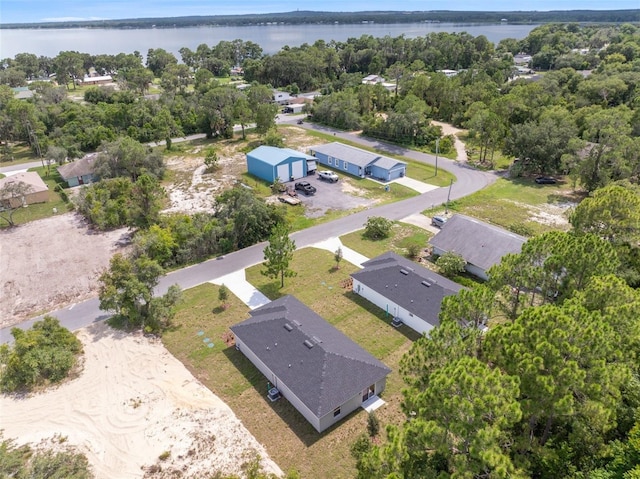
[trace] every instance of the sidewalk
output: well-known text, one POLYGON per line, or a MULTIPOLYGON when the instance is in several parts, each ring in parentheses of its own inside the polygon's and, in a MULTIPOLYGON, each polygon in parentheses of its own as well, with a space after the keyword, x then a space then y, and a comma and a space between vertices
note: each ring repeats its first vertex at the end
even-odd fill
POLYGON ((361 268, 363 263, 369 260, 368 258, 342 244, 339 238, 330 238, 328 239, 311 245, 309 246, 327 250, 334 254, 338 248, 342 248, 343 259, 361 268))

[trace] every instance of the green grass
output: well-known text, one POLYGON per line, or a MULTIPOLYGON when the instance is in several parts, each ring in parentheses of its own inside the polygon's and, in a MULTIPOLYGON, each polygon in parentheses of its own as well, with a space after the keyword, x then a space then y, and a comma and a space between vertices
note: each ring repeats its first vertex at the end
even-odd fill
MULTIPOLYGON (((29 145, 25 143, 21 143, 19 144, 15 144, 8 146, 8 151, 5 153, 0 150, 0 166, 5 167, 40 160, 32 151, 29 145)), ((1 148, 5 148, 3 145, 1 148)))
MULTIPOLYGON (((556 205, 571 202, 577 202, 581 197, 580 193, 576 192, 568 182, 560 181, 555 185, 538 185, 530 178, 506 179, 500 178, 492 185, 469 196, 450 203, 449 208, 452 212, 462 213, 512 230, 526 231, 533 235, 552 230, 566 230, 569 226, 546 224, 535 220, 536 208, 544 209, 546 205, 556 205)), ((439 207, 435 209, 427 209, 422 213, 428 216, 443 209, 439 207)))
MULTIPOLYGON (((284 471, 295 467, 304 478, 318 477, 349 478, 355 476, 355 464, 349 452, 350 446, 360 434, 366 432, 366 412, 359 410, 324 433, 318 434, 285 399, 271 404, 266 398, 266 378, 235 348, 226 346, 221 339, 230 326, 248 317, 248 309, 232 294, 228 301, 229 307, 223 311, 217 298, 218 286, 206 284, 185 292, 184 298, 175 320, 176 327, 163 336, 163 341, 170 351, 188 367, 194 375, 230 406, 253 435, 266 447, 269 454, 284 471), (209 349, 202 340, 209 337, 215 346, 209 349), (198 336, 200 330, 204 335, 198 336)), ((388 365, 393 371, 388 378, 384 399, 388 403, 377 412, 383 428, 388 423, 400 423, 404 418, 400 408, 402 381, 398 373, 399 360, 418 336, 406 328, 394 329, 383 311, 342 287, 343 283, 357 268, 344 260, 337 271, 331 252, 308 248, 295 252, 292 268, 299 274, 294 278, 287 278, 283 289, 279 289, 277 282, 261 275, 259 265, 247 270, 247 279, 272 299, 291 293, 352 339, 388 365)))
MULTIPOLYGON (((49 188, 49 198, 47 202, 28 205, 27 207, 18 209, 13 216, 13 220, 16 225, 23 224, 32 221, 50 217, 56 214, 61 214, 71 210, 71 205, 63 201, 61 195, 55 191, 55 185, 60 184, 66 187, 66 183, 62 179, 53 165, 48 176, 46 167, 31 168, 27 171, 36 171, 42 178, 49 188), (55 207, 58 213, 53 213, 55 207)), ((7 227, 7 223, 3 220, 0 227, 7 227)))
POLYGON ((427 242, 432 235, 431 233, 419 227, 401 222, 396 222, 393 226, 390 237, 379 240, 371 240, 363 236, 364 229, 356 231, 340 237, 341 242, 346 246, 369 258, 373 258, 388 251, 393 251, 403 256, 408 255, 407 247, 412 243, 417 243, 423 246, 423 248, 427 246, 427 242))

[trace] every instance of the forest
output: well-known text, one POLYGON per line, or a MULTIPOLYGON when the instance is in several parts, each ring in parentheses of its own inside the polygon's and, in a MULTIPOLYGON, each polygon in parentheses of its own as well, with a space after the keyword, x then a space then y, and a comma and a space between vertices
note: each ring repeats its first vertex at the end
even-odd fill
POLYGON ((0 137, 2 158, 10 159, 16 142, 33 143, 34 134, 43 155, 58 162, 99 150, 103 180, 85 191, 80 209, 100 228, 127 224, 141 231, 135 253, 169 267, 262 241, 284 220, 241 188, 224 193, 212 215, 162 217, 158 212, 158 181, 163 175, 162 159, 143 143, 200 132, 211 138, 231 138, 234 125, 253 125, 266 139, 274 130, 273 87, 293 94, 315 90, 323 93, 307 108, 313 121, 345 129, 361 129, 367 135, 429 151, 445 143, 440 129, 431 125, 433 118, 465 127, 479 167, 494 168, 497 155, 513 159, 511 175, 563 175, 585 194, 570 218, 571 231, 531 237, 520 254, 507 256, 489 273, 490 281, 444 301, 438 329, 415 342, 402 361, 406 423, 387 426, 385 440, 375 442, 364 436, 352 447, 360 478, 561 478, 636 479, 640 477, 640 203, 640 28, 635 25, 581 25, 570 23, 538 26, 524 40, 506 39, 495 45, 480 35, 436 33, 414 39, 364 36, 341 42, 318 42, 265 55, 257 44, 238 40, 180 50, 181 59, 161 49, 115 55, 90 55, 68 50, 51 59, 24 52, 2 62, 0 94, 0 137), (68 96, 90 70, 115 77, 117 87, 82 87, 82 102, 68 96), (242 66, 247 89, 239 89, 228 80, 233 67, 242 66), (10 87, 28 86, 35 92, 30 100, 16 100, 10 87), (526 76, 515 67, 514 55, 528 54, 526 76), (385 76, 387 83, 363 84, 364 76, 385 76), (123 208, 124 198, 140 198, 136 208, 123 208), (147 95, 151 86, 160 90, 158 98, 147 95), (456 70, 450 77, 441 70, 456 70))
POLYGON ((196 16, 85 21, 75 20, 71 21, 10 24, 1 24, 3 28, 149 28, 153 26, 157 28, 189 27, 210 25, 223 26, 239 26, 271 23, 296 24, 332 24, 336 22, 350 24, 366 22, 387 23, 439 22, 498 23, 505 17, 511 23, 587 22, 602 23, 640 22, 640 10, 592 10, 485 12, 471 11, 466 12, 439 10, 437 11, 371 11, 349 12, 295 11, 291 12, 260 14, 196 16))

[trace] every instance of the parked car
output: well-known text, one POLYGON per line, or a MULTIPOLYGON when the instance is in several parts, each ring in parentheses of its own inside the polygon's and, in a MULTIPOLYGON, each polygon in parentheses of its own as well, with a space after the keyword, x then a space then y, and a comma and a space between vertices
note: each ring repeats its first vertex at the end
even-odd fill
POLYGON ((301 191, 306 195, 314 194, 316 192, 316 188, 306 181, 303 181, 295 183, 295 189, 301 191))
POLYGON ((292 205, 299 205, 301 202, 300 198, 294 197, 286 194, 278 197, 279 201, 292 205))
POLYGON ((447 218, 442 216, 433 216, 431 222, 432 226, 439 227, 437 228, 442 228, 447 221, 447 218))
POLYGON ((540 177, 536 177, 535 182, 538 184, 556 184, 557 180, 555 178, 546 176, 538 176, 540 177))
POLYGON ((324 171, 319 171, 318 174, 319 179, 327 181, 334 183, 338 181, 339 179, 338 175, 335 173, 331 171, 327 170, 322 170, 324 171))

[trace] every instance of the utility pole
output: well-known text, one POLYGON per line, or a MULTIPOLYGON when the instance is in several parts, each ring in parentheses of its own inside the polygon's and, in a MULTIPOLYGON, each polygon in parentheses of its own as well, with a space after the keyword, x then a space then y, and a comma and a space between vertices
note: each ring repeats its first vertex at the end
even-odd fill
POLYGON ((445 214, 449 213, 448 212, 448 208, 450 199, 450 195, 453 182, 453 179, 451 179, 449 188, 448 192, 447 201, 445 207, 445 214))
POLYGON ((439 144, 440 138, 436 139, 436 148, 435 167, 435 176, 437 176, 438 172, 438 158, 439 148, 439 144))
MULTIPOLYGON (((44 161, 39 144, 38 140, 37 135, 33 129, 29 120, 26 120, 26 126, 30 143, 32 147, 34 147, 37 155, 41 160, 44 169, 44 161)), ((47 170, 47 177, 49 173, 47 170)))

